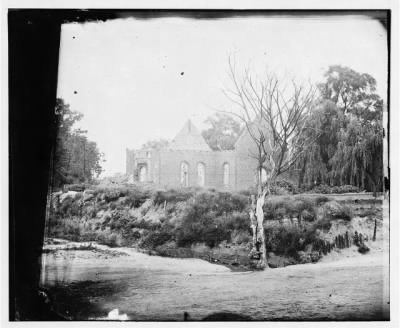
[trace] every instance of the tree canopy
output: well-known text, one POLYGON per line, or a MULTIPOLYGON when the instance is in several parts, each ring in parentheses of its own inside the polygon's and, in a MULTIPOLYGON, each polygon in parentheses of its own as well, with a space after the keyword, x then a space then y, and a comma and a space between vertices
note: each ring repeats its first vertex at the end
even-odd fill
POLYGON ((364 73, 359 73, 347 67, 343 67, 338 65, 330 66, 324 76, 326 80, 318 85, 322 98, 323 99, 332 101, 333 103, 345 113, 349 112, 363 118, 369 113, 382 106, 382 101, 379 96, 375 93, 376 89, 376 81, 371 75, 364 73))
POLYGON ((58 130, 55 151, 54 172, 53 187, 58 188, 65 184, 90 182, 99 175, 102 171, 101 163, 103 159, 103 154, 101 154, 96 143, 88 139, 86 135, 87 131, 78 129, 74 129, 74 124, 83 118, 83 114, 70 109, 70 105, 65 103, 63 99, 57 99, 55 111, 56 113, 58 130))
POLYGON ((371 191, 382 189, 383 161, 383 128, 382 123, 383 101, 375 92, 376 88, 376 80, 368 74, 361 74, 349 68, 340 66, 330 66, 325 75, 326 80, 318 85, 320 92, 320 99, 316 110, 312 113, 310 123, 312 127, 307 132, 315 135, 316 141, 309 151, 301 156, 296 164, 296 172, 300 186, 309 186, 315 184, 342 185, 347 184, 371 191))
POLYGON ((141 149, 145 149, 160 150, 167 148, 169 144, 169 141, 165 139, 161 138, 160 139, 150 140, 143 144, 141 148, 141 149))
POLYGON ((223 113, 216 113, 216 114, 207 118, 205 122, 210 127, 202 132, 202 135, 212 150, 233 150, 237 139, 241 131, 241 124, 230 115, 223 113))

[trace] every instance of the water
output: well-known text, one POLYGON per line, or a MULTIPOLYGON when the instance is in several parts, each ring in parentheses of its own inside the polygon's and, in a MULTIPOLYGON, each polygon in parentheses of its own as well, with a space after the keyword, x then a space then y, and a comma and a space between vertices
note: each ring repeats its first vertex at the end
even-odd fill
POLYGON ((131 320, 183 320, 185 311, 189 314, 188 320, 201 320, 208 315, 217 312, 232 312, 250 317, 254 320, 379 320, 388 319, 388 298, 384 293, 384 286, 387 269, 381 253, 359 256, 336 262, 301 265, 256 272, 235 273, 224 267, 196 259, 176 259, 145 255, 131 250, 122 250, 127 254, 118 256, 96 251, 73 251, 59 250, 44 255, 43 286, 48 289, 53 297, 56 310, 67 317, 77 320, 100 319, 106 318, 110 311, 117 309, 131 320))

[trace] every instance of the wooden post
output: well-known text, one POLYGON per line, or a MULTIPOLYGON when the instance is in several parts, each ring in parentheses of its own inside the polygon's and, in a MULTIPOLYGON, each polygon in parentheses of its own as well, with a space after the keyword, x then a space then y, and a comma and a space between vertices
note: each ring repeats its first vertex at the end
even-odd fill
POLYGON ((377 225, 377 220, 375 219, 374 231, 373 235, 373 239, 371 240, 376 241, 376 237, 377 225))
POLYGON ((357 246, 359 246, 359 239, 357 231, 355 231, 354 240, 354 244, 357 246))

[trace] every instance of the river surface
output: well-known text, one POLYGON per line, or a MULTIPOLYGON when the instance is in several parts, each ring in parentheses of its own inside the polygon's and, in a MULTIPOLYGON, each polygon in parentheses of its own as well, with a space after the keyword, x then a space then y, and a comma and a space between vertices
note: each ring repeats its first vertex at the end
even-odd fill
POLYGON ((201 320, 207 316, 217 312, 228 312, 242 315, 255 320, 389 320, 388 271, 387 258, 380 252, 364 255, 356 254, 354 250, 347 250, 349 256, 339 260, 314 264, 298 265, 275 269, 269 269, 262 272, 231 272, 228 268, 197 259, 180 259, 151 256, 128 249, 115 249, 110 250, 104 249, 92 250, 65 250, 59 249, 43 254, 42 286, 50 292, 56 311, 73 320, 97 320, 106 319, 109 312, 117 308, 120 314, 126 314, 129 320, 149 320, 153 321, 182 320, 186 311, 188 320, 201 320))

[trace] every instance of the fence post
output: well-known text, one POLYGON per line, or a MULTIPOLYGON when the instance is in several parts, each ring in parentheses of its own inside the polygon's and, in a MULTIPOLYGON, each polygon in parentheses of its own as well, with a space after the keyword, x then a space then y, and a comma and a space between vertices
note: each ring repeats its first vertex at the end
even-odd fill
POLYGON ((373 239, 371 240, 376 241, 376 237, 377 225, 377 220, 375 219, 374 231, 373 235, 373 239))

